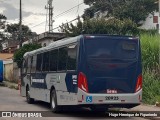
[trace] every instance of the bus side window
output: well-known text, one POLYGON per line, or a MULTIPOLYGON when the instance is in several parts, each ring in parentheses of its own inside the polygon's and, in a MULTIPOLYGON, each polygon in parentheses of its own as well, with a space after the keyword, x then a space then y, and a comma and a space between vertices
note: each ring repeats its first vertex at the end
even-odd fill
POLYGON ((68 48, 68 55, 67 66, 67 70, 76 70, 76 64, 77 50, 77 45, 76 44, 74 45, 70 45, 68 48))
POLYGON ((49 52, 45 52, 44 54, 43 52, 43 58, 42 71, 49 71, 49 52))
POLYGON ((27 70, 27 59, 24 59, 23 62, 23 72, 22 70, 23 74, 26 74, 27 70))
POLYGON ((62 47, 64 48, 59 48, 58 61, 58 71, 66 71, 66 67, 67 57, 67 49, 69 48, 66 47, 62 47))
POLYGON ((36 62, 37 56, 35 55, 32 57, 31 64, 32 62, 31 67, 31 73, 35 73, 36 69, 36 62))
POLYGON ((42 61, 42 54, 38 54, 37 57, 37 58, 36 62, 37 60, 36 64, 37 62, 36 67, 36 71, 41 71, 42 61))
POLYGON ((27 68, 27 73, 30 73, 31 71, 31 63, 32 57, 28 57, 28 61, 27 68))
POLYGON ((57 71, 58 57, 58 49, 57 49, 50 51, 50 57, 49 64, 50 62, 49 70, 52 71, 57 71))

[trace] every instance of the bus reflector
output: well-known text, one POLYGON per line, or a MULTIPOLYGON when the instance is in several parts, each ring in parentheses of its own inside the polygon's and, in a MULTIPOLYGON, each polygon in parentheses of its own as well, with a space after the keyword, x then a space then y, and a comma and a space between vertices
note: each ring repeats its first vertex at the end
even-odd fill
POLYGON ((82 94, 82 100, 84 100, 84 96, 82 94))
POLYGON ((139 101, 141 101, 141 96, 139 94, 139 101))
POLYGON ((137 80, 135 92, 138 92, 141 88, 142 90, 142 75, 139 75, 137 80))
POLYGON ((84 73, 80 72, 78 76, 78 87, 82 90, 88 93, 88 86, 87 79, 84 73))

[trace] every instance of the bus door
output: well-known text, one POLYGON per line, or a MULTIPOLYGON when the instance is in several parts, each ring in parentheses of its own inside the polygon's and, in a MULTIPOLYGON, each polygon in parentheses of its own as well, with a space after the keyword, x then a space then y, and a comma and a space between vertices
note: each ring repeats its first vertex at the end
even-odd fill
POLYGON ((28 81, 27 78, 27 72, 28 62, 28 58, 27 57, 23 59, 22 71, 20 72, 21 76, 20 74, 21 78, 21 96, 25 96, 26 94, 26 89, 25 85, 26 83, 24 82, 28 81), (21 72, 22 72, 22 73, 21 74, 21 72))
POLYGON ((67 90, 69 92, 76 93, 77 91, 77 43, 75 43, 70 45, 69 45, 63 48, 60 48, 59 51, 58 66, 58 70, 65 70, 65 76, 64 80, 60 79, 62 80, 62 84, 59 85, 62 86, 63 86, 63 83, 65 83, 65 86, 68 88, 63 88, 61 89, 66 89, 65 91, 67 90))

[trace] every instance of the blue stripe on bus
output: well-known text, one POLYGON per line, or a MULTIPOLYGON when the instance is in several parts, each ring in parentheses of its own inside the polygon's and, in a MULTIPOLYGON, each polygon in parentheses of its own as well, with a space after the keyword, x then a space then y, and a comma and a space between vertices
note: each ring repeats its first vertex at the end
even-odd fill
POLYGON ((32 77, 31 82, 31 87, 36 88, 40 88, 47 89, 46 79, 46 75, 48 74, 44 73, 32 73, 31 76, 32 77), (43 81, 42 82, 42 80, 43 80, 43 81))

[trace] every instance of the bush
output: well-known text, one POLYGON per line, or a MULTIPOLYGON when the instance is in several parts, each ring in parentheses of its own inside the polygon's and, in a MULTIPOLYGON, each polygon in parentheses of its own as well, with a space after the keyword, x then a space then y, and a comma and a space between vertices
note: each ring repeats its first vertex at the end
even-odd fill
POLYGON ((150 30, 143 29, 139 29, 140 34, 143 34, 154 35, 158 34, 158 30, 156 29, 148 29, 150 30))
POLYGON ((152 70, 154 71, 158 71, 159 66, 160 68, 159 63, 159 56, 160 48, 159 50, 160 44, 160 35, 156 34, 155 35, 149 34, 141 34, 140 36, 141 40, 142 56, 142 61, 143 67, 144 69, 148 69, 152 71, 152 70))
POLYGON ((111 18, 106 20, 107 19, 103 18, 98 19, 94 18, 92 19, 85 19, 83 22, 79 19, 76 25, 70 24, 63 24, 61 27, 61 31, 65 32, 66 34, 66 36, 71 36, 71 37, 79 35, 83 32, 83 34, 101 34, 118 35, 138 35, 139 33, 139 31, 136 24, 131 20, 130 19, 126 19, 120 20, 115 18, 111 18))
POLYGON ((41 45, 37 44, 30 44, 32 43, 28 44, 24 45, 24 46, 15 52, 14 57, 14 62, 16 62, 19 68, 21 68, 23 59, 23 55, 27 52, 37 49, 41 47, 41 45))
POLYGON ((140 35, 141 40, 142 56, 143 73, 143 102, 147 104, 155 104, 156 102, 160 102, 160 71, 159 56, 160 48, 159 50, 160 42, 160 35, 156 34, 152 34, 153 32, 152 33, 148 32, 149 33, 145 32, 146 33, 142 32, 144 33, 140 35))
POLYGON ((156 74, 153 72, 148 71, 150 70, 146 70, 143 74, 143 102, 149 104, 155 104, 156 102, 160 102, 160 78, 154 75, 156 74))

